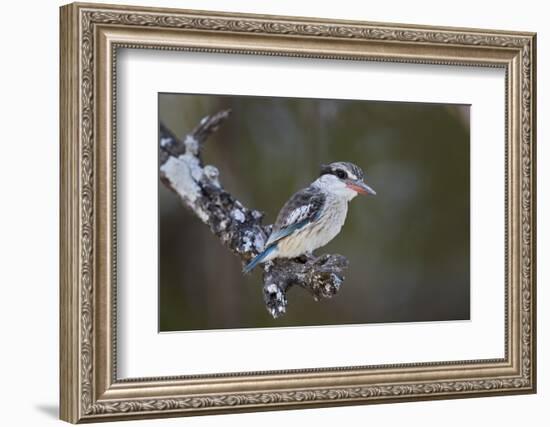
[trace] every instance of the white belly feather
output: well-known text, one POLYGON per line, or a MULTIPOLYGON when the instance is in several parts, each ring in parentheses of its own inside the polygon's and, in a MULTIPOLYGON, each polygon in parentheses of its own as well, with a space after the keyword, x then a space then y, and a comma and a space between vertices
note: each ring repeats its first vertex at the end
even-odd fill
POLYGON ((338 235, 345 221, 347 213, 347 201, 339 198, 332 198, 327 201, 319 220, 306 226, 290 236, 287 237, 278 242, 278 247, 272 258, 292 258, 297 257, 307 252, 313 251, 328 244, 332 239, 338 235))

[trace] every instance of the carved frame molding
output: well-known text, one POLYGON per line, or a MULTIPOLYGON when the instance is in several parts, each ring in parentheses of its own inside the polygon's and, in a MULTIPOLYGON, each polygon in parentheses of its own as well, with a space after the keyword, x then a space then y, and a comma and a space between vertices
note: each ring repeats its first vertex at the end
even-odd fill
POLYGON ((74 422, 156 417, 303 407, 476 396, 509 393, 534 393, 536 381, 535 300, 535 189, 535 33, 525 33, 343 21, 87 4, 73 4, 61 7, 61 83, 60 87, 61 183, 60 347, 61 419, 74 422), (304 57, 494 67, 506 69, 506 260, 505 355, 504 359, 354 367, 165 378, 116 379, 116 158, 114 149, 116 124, 116 50, 121 47, 304 57))

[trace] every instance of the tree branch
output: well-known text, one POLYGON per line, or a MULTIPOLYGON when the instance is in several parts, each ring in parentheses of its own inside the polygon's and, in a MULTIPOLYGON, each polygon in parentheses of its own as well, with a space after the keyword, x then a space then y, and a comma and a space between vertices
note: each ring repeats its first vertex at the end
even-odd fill
MULTIPOLYGON (((223 110, 213 115, 204 117, 196 127, 181 140, 161 122, 160 127, 160 177, 163 183, 177 194, 186 207, 192 210, 200 220, 210 227, 211 231, 234 253, 239 256, 243 264, 262 251, 267 238, 271 231, 272 225, 262 226, 263 213, 246 207, 223 188, 220 183, 218 169, 211 165, 204 165, 201 158, 201 150, 206 140, 230 116, 230 110, 223 110)), ((315 299, 329 298, 337 293, 344 279, 343 271, 348 265, 347 259, 340 255, 324 255, 317 257, 312 255, 294 259, 278 259, 263 264, 263 295, 266 308, 275 319, 286 312, 287 302, 287 292, 291 286, 297 285, 309 291, 315 299)))

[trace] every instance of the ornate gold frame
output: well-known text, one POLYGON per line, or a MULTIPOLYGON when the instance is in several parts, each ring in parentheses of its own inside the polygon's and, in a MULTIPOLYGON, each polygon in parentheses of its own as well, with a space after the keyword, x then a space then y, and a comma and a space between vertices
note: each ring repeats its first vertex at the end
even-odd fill
POLYGON ((60 345, 61 419, 71 422, 160 417, 336 405, 359 404, 536 392, 535 299, 535 33, 525 33, 343 21, 89 4, 73 4, 61 7, 61 119, 61 216, 60 345), (501 67, 506 70, 506 177, 506 325, 505 355, 504 359, 290 371, 126 380, 117 380, 115 320, 116 312, 116 236, 114 232, 115 162, 113 147, 116 122, 114 89, 116 76, 114 69, 117 47, 143 48, 326 58, 501 67))

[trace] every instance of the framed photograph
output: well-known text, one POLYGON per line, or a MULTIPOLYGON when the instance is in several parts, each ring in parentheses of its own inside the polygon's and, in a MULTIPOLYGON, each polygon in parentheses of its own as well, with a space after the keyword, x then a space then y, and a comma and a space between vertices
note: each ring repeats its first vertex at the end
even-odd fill
POLYGON ((528 393, 536 391, 535 278, 536 195, 535 170, 535 33, 433 27, 74 3, 61 8, 61 275, 60 352, 61 418, 71 423, 266 410, 528 393))

